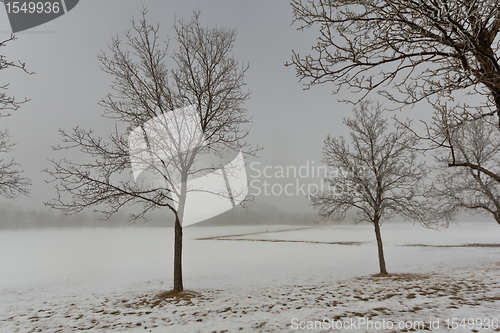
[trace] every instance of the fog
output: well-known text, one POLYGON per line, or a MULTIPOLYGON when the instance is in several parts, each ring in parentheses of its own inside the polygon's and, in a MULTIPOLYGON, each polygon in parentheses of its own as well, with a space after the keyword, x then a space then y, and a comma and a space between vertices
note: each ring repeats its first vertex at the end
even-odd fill
MULTIPOLYGON (((131 19, 139 16, 143 5, 149 9, 148 21, 161 23, 160 35, 163 40, 170 40, 171 50, 175 49, 173 24, 176 18, 188 19, 194 10, 201 9, 201 21, 208 26, 218 25, 236 28, 238 33, 234 50, 236 59, 251 66, 244 78, 252 97, 245 105, 253 122, 246 127, 250 130, 249 143, 254 147, 263 147, 256 158, 246 157, 247 175, 253 200, 248 205, 271 207, 280 211, 300 214, 312 212, 307 195, 322 185, 321 176, 314 172, 321 166, 323 141, 327 134, 335 135, 346 134, 346 128, 342 124, 343 117, 349 116, 352 105, 337 101, 351 97, 346 91, 338 95, 331 95, 332 87, 327 84, 316 86, 309 90, 304 90, 304 85, 297 81, 294 68, 283 65, 291 59, 292 50, 305 54, 315 42, 316 28, 298 32, 292 22, 291 8, 287 0, 273 1, 174 1, 88 0, 82 1, 71 11, 55 20, 16 34, 17 39, 1 50, 8 59, 25 62, 27 69, 36 73, 32 75, 13 69, 1 71, 0 84, 9 83, 8 93, 20 100, 27 97, 30 101, 9 117, 0 119, 1 128, 8 128, 16 145, 13 155, 33 184, 30 197, 19 197, 13 202, 4 198, 0 201, 13 203, 25 211, 36 210, 42 212, 45 204, 57 195, 53 185, 45 182, 50 178, 41 171, 50 166, 49 159, 67 158, 80 160, 86 156, 75 151, 54 152, 51 147, 63 143, 58 129, 69 130, 76 127, 93 130, 98 134, 105 136, 114 130, 115 121, 102 117, 104 109, 97 103, 111 91, 110 85, 112 78, 101 70, 96 54, 105 51, 112 38, 131 28, 131 19), (276 176, 278 169, 302 171, 300 175, 291 172, 276 176)), ((11 31, 5 10, 0 10, 0 38, 9 38, 11 31)), ((400 115, 407 118, 417 114, 419 118, 426 117, 422 108, 400 115)), ((382 100, 376 95, 368 97, 378 100, 382 100)))

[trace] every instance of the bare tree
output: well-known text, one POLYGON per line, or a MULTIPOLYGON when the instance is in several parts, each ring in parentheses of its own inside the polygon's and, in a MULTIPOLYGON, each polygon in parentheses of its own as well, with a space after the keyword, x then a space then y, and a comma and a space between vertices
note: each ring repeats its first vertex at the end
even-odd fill
POLYGON ((222 168, 212 161, 208 164, 199 161, 205 157, 223 159, 236 151, 249 148, 244 140, 248 132, 241 127, 249 121, 242 105, 250 95, 243 91, 244 83, 243 78, 248 66, 242 66, 233 58, 232 51, 236 34, 235 30, 220 27, 204 28, 199 21, 200 12, 195 12, 188 23, 180 20, 175 23, 176 39, 179 47, 172 57, 176 66, 172 71, 168 69, 168 42, 161 46, 158 34, 159 26, 146 23, 146 8, 139 22, 132 22, 132 31, 125 32, 125 45, 119 38, 113 39, 110 49, 111 55, 103 53, 98 56, 103 70, 114 77, 111 94, 100 102, 105 108, 105 116, 112 118, 125 125, 126 129, 121 131, 118 125, 108 140, 94 135, 92 131, 77 128, 71 133, 61 131, 66 144, 55 149, 77 149, 94 157, 94 162, 76 162, 65 159, 53 162, 54 169, 46 171, 52 176, 60 197, 47 204, 69 214, 94 206, 108 217, 127 205, 140 206, 139 212, 130 216, 132 220, 143 218, 146 213, 160 207, 167 207, 175 215, 174 260, 174 291, 183 291, 182 266, 182 228, 185 215, 186 196, 189 189, 189 178, 195 178, 222 168), (146 171, 146 176, 141 179, 136 178, 136 171, 146 171))
POLYGON ((350 130, 350 145, 343 136, 337 138, 328 136, 325 142, 323 161, 334 170, 324 181, 331 189, 311 195, 311 202, 322 216, 342 220, 348 210, 355 209, 357 213, 354 223, 369 222, 374 226, 378 250, 380 274, 387 274, 380 228, 383 222, 396 214, 426 224, 426 203, 423 198, 424 190, 423 183, 426 172, 425 166, 417 161, 417 152, 412 148, 416 146, 417 140, 407 128, 396 124, 395 131, 388 133, 388 122, 383 116, 383 110, 379 104, 375 105, 363 101, 359 106, 353 109, 354 117, 343 120, 350 130))
MULTIPOLYGON (((449 149, 435 156, 440 163, 441 167, 434 185, 434 195, 439 203, 441 213, 446 219, 451 219, 462 211, 481 212, 493 215, 496 221, 500 224, 500 183, 496 178, 500 173, 500 134, 497 127, 485 119, 481 118, 470 122, 461 122, 442 130, 446 137, 445 144, 449 149), (451 160, 460 162, 454 162, 463 166, 473 165, 477 167, 457 168, 448 169, 448 165, 452 163, 451 160)), ((449 118, 448 109, 444 108, 440 110, 443 118, 449 118)))
POLYGON ((454 0, 450 1, 434 0, 341 0, 337 1, 319 0, 293 0, 292 4, 295 21, 301 29, 319 27, 319 37, 310 54, 303 57, 294 51, 291 64, 295 66, 298 78, 306 83, 306 87, 328 82, 333 84, 335 94, 345 87, 361 93, 360 101, 371 92, 377 92, 400 106, 412 106, 421 101, 430 102, 436 110, 432 124, 427 124, 427 133, 414 133, 431 144, 430 149, 444 149, 448 160, 440 159, 447 167, 471 169, 463 173, 482 173, 482 178, 475 178, 479 187, 484 176, 500 183, 500 173, 489 165, 476 164, 474 156, 466 156, 464 151, 455 151, 456 143, 451 140, 452 132, 465 123, 487 118, 500 129, 500 67, 499 58, 500 4, 493 0, 454 0), (462 97, 468 95, 479 96, 475 99, 462 97))
MULTIPOLYGON (((0 195, 7 198, 14 198, 20 194, 23 195, 28 195, 29 191, 28 189, 31 185, 31 181, 22 175, 23 171, 16 169, 17 164, 12 157, 8 162, 1 158, 0 159, 0 195)), ((7 130, 0 131, 0 153, 11 153, 14 144, 9 141, 10 137, 7 130)))
MULTIPOLYGON (((23 171, 16 169, 18 165, 13 158, 8 161, 0 157, 0 195, 9 198, 14 198, 19 195, 29 195, 29 190, 28 189, 31 185, 31 181, 27 178, 22 176, 23 171)), ((8 96, 5 91, 8 89, 8 84, 0 85, 0 117, 5 117, 10 115, 10 111, 17 110, 21 104, 27 101, 26 99, 20 102, 16 101, 14 97, 8 96)), ((10 136, 7 130, 0 130, 0 153, 4 154, 11 153, 15 144, 10 141, 10 136)), ((21 69, 27 73, 31 73, 26 70, 25 64, 20 62, 16 63, 12 61, 7 60, 5 56, 0 53, 0 71, 12 67, 21 69)), ((12 34, 10 38, 0 42, 0 47, 4 47, 9 42, 15 40, 15 38, 12 34)))
MULTIPOLYGON (((0 84, 0 117, 6 116, 10 115, 9 111, 14 111, 18 109, 22 103, 27 102, 27 99, 20 101, 16 101, 14 97, 8 96, 5 91, 6 91, 9 85, 7 84, 0 84)), ((18 68, 22 70, 27 73, 32 74, 26 68, 25 63, 20 62, 16 62, 8 60, 4 55, 0 54, 0 71, 9 68, 18 68)), ((11 37, 3 41, 0 41, 0 47, 5 47, 7 43, 12 41, 16 39, 14 35, 11 35, 11 37)))
POLYGON ((376 91, 399 103, 412 104, 435 95, 451 97, 456 92, 470 91, 487 96, 483 108, 500 112, 500 68, 497 55, 500 25, 500 5, 495 0, 482 0, 478 1, 462 0, 443 1, 439 0, 341 0, 337 1, 321 0, 293 0, 292 5, 295 20, 301 30, 315 26, 319 28, 318 40, 311 53, 303 57, 294 51, 291 64, 297 69, 297 76, 309 86, 326 82, 334 83, 337 93, 343 86, 366 93, 376 91), (387 85, 394 90, 389 91, 387 85))

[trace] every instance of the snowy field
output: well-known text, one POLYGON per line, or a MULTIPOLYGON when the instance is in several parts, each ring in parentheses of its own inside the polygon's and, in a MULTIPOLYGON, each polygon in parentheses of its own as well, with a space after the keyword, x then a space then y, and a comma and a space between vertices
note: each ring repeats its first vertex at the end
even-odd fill
POLYGON ((0 332, 229 332, 371 332, 375 331, 392 332, 426 331, 439 332, 500 332, 500 259, 500 226, 493 222, 464 222, 439 231, 431 230, 409 223, 385 223, 382 228, 389 277, 375 277, 378 267, 375 239, 371 225, 340 224, 308 228, 296 226, 276 226, 188 227, 184 229, 184 286, 188 292, 180 298, 157 297, 172 286, 173 229, 169 228, 120 228, 0 231, 0 332), (330 329, 332 323, 342 329, 330 329), (471 319, 461 322, 453 318, 471 319))

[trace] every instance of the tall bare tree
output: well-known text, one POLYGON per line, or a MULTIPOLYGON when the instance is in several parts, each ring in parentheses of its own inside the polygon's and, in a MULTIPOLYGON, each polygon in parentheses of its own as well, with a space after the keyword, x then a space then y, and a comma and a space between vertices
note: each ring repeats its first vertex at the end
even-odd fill
POLYGON ((369 222, 374 226, 377 243, 380 273, 387 274, 380 228, 384 221, 396 215, 428 224, 426 216, 426 203, 423 197, 424 193, 423 183, 426 173, 425 165, 417 161, 417 152, 413 149, 418 142, 407 127, 396 125, 394 132, 388 132, 388 121, 384 118, 381 106, 363 102, 353 110, 355 117, 344 119, 344 123, 350 130, 350 145, 345 137, 326 137, 322 160, 334 171, 324 181, 331 189, 311 195, 311 202, 322 216, 343 220, 347 211, 352 209, 358 211, 354 223, 369 222))
POLYGON ((291 64, 297 69, 297 76, 309 86, 326 82, 332 82, 336 88, 334 92, 345 86, 366 93, 377 91, 394 101, 404 104, 412 104, 435 95, 451 96, 458 91, 472 91, 485 96, 485 107, 500 112, 500 68, 497 55, 500 25, 500 5, 495 0, 453 0, 449 1, 433 0, 341 0, 337 1, 321 0, 292 0, 292 5, 295 21, 301 30, 315 26, 319 28, 319 37, 311 53, 303 57, 294 51, 291 64), (387 85, 394 90, 389 91, 387 85))
POLYGON ((500 4, 494 0, 382 0, 341 0, 337 1, 321 0, 292 0, 294 22, 302 29, 316 27, 320 30, 317 42, 310 54, 302 56, 294 51, 291 63, 296 69, 298 78, 308 87, 326 82, 333 83, 335 94, 345 87, 361 94, 360 100, 371 92, 377 92, 400 106, 412 106, 421 101, 430 102, 436 110, 434 120, 425 134, 419 133, 420 137, 428 140, 431 149, 440 148, 447 151, 448 160, 441 160, 447 167, 471 169, 485 177, 500 183, 500 175, 497 170, 474 163, 474 156, 455 154, 454 145, 449 142, 449 132, 455 131, 454 127, 486 117, 500 129, 500 65, 499 58, 500 4), (448 109, 446 118, 441 111, 444 107, 448 109), (465 94, 479 97, 463 99, 465 94))
MULTIPOLYGON (((22 175, 22 171, 16 168, 18 165, 13 158, 7 161, 3 158, 0 158, 0 195, 9 198, 14 198, 19 195, 28 195, 31 184, 30 180, 22 175)), ((15 98, 7 95, 6 91, 8 87, 8 84, 0 84, 0 117, 4 117, 9 116, 11 111, 17 110, 21 104, 27 101, 26 99, 20 102, 15 100, 15 98)), ((10 136, 7 130, 0 130, 0 153, 3 154, 12 153, 14 144, 10 140, 10 136)), ((25 63, 19 62, 15 62, 8 60, 4 55, 0 54, 0 71, 9 68, 19 68, 28 73, 25 66, 25 63)), ((9 42, 15 40, 15 38, 12 34, 10 38, 0 42, 0 47, 4 47, 9 42)))
POLYGON ((447 123, 453 125, 444 128, 440 126, 442 142, 449 150, 441 151, 436 157, 439 162, 440 168, 434 185, 434 195, 440 207, 439 211, 444 218, 452 219, 459 213, 466 210, 475 213, 484 213, 491 214, 500 225, 500 182, 496 179, 500 173, 500 133, 496 125, 483 118, 477 119, 473 121, 463 122, 459 120, 453 121, 449 119, 453 112, 444 107, 440 109, 441 120, 435 121, 436 129, 440 124, 447 123), (463 166, 474 165, 476 168, 448 168, 452 161, 463 166))
POLYGON ((143 217, 147 212, 160 207, 167 207, 175 215, 174 260, 174 291, 183 291, 182 266, 182 230, 188 177, 214 170, 218 166, 200 167, 199 156, 206 155, 222 159, 235 151, 249 148, 244 140, 248 133, 241 126, 249 122, 243 104, 250 95, 242 90, 245 84, 243 78, 248 66, 243 66, 234 59, 232 52, 236 35, 235 30, 220 27, 206 28, 201 25, 198 12, 194 13, 189 22, 179 20, 175 23, 176 39, 178 46, 172 57, 175 68, 168 70, 168 43, 161 45, 158 33, 159 26, 146 23, 146 8, 139 22, 132 22, 132 30, 125 33, 125 44, 118 38, 112 40, 110 47, 111 56, 103 53, 98 56, 103 70, 114 78, 111 94, 101 101, 106 116, 112 118, 125 125, 126 129, 121 132, 119 125, 109 136, 109 140, 95 136, 91 130, 76 129, 72 132, 61 131, 66 144, 55 149, 77 149, 94 157, 94 162, 76 162, 65 159, 53 162, 53 169, 47 170, 55 182, 59 197, 48 204, 69 214, 75 213, 92 206, 109 216, 127 205, 140 206, 139 212, 130 216, 132 220, 143 217), (131 170, 148 169, 151 177, 137 182, 131 170), (175 110, 184 110, 183 116, 178 118, 175 110), (141 139, 145 145, 137 144, 141 139))

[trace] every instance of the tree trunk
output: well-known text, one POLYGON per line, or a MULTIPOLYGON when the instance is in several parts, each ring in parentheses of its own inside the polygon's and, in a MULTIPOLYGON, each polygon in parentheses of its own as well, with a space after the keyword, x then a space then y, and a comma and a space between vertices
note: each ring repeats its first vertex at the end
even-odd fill
POLYGON ((182 265, 182 227, 181 222, 177 214, 176 214, 174 238, 174 284, 173 291, 183 291, 182 265))
POLYGON ((183 168, 181 175, 181 185, 180 189, 179 202, 175 216, 176 216, 174 238, 174 291, 183 291, 182 264, 182 243, 183 237, 182 230, 182 226, 187 195, 187 172, 188 168, 183 168))
POLYGON ((374 222, 375 231, 377 243, 378 251, 379 262, 380 270, 380 274, 388 274, 386 268, 386 266, 383 251, 383 245, 381 235, 379 222, 379 218, 376 218, 374 222))

